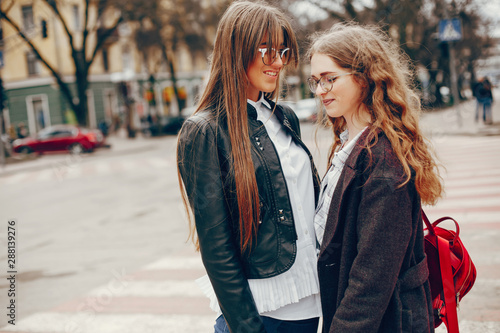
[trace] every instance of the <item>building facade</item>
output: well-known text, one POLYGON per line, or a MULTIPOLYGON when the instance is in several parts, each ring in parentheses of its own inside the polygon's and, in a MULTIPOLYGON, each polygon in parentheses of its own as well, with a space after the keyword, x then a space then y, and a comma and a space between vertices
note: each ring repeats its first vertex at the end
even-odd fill
MULTIPOLYGON (((148 67, 134 42, 134 24, 124 22, 118 28, 97 53, 91 66, 88 79, 90 83, 86 92, 88 108, 87 126, 96 128, 102 122, 110 124, 117 120, 123 119, 125 101, 123 88, 125 85, 128 96, 133 102, 134 124, 138 127, 140 118, 149 114, 160 115, 178 115, 180 108, 173 96, 172 82, 166 66, 162 66, 152 81, 148 67)), ((33 135, 43 128, 50 125, 75 122, 75 117, 68 102, 48 67, 37 57, 32 48, 13 26, 4 19, 1 20, 0 71, 6 98, 4 113, 4 128, 24 126, 29 135, 33 135)), ((76 92, 75 77, 75 70, 69 38, 60 19, 43 0, 5 0, 0 3, 2 8, 54 71, 58 72, 72 91, 76 92)), ((205 58, 196 63, 181 44, 174 57, 177 69, 177 87, 185 98, 182 107, 194 104, 194 98, 202 82, 207 67, 205 58)), ((71 35, 72 41, 78 48, 84 39, 85 9, 83 0, 68 0, 58 2, 61 15, 71 35)), ((92 2, 88 14, 88 26, 96 28, 89 30, 88 40, 89 50, 86 56, 90 57, 101 29, 116 21, 118 12, 111 9, 103 15, 99 15, 96 3, 92 2)))

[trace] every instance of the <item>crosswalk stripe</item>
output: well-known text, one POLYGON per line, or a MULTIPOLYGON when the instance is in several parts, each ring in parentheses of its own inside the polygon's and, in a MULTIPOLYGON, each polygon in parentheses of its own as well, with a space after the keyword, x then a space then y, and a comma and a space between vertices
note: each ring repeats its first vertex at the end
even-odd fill
POLYGON ((489 198, 484 198, 480 200, 472 200, 468 198, 452 199, 447 199, 441 200, 439 204, 436 207, 440 209, 450 208, 451 209, 467 209, 474 208, 472 209, 491 208, 498 208, 500 211, 500 195, 495 197, 489 198))
POLYGON ((162 259, 152 263, 146 266, 145 269, 149 270, 162 269, 203 269, 203 265, 199 257, 166 257, 162 259))
POLYGON ((89 296, 113 295, 111 297, 130 296, 153 297, 170 297, 174 296, 195 297, 203 297, 203 293, 194 280, 179 281, 179 280, 148 281, 146 281, 131 281, 127 283, 127 285, 122 288, 117 288, 116 290, 110 291, 109 286, 103 286, 95 289, 89 292, 89 296))
POLYGON ((479 197, 496 196, 500 195, 500 186, 484 186, 480 187, 472 187, 454 188, 450 190, 445 186, 445 192, 444 197, 445 199, 452 198, 460 198, 465 197, 472 198, 479 197))
POLYGON ((108 174, 112 172, 112 169, 108 161, 105 162, 99 162, 94 164, 97 174, 108 174))
POLYGON ((65 333, 149 333, 157 332, 172 333, 184 332, 185 333, 192 333, 209 332, 213 330, 213 326, 215 319, 215 314, 211 315, 163 315, 141 314, 128 314, 124 315, 116 314, 103 314, 93 311, 83 311, 78 313, 69 313, 46 312, 38 313, 18 322, 15 326, 4 328, 4 332, 38 332, 65 333))
POLYGON ((452 214, 445 209, 440 209, 439 206, 433 207, 428 206, 424 206, 423 208, 426 214, 431 221, 431 222, 443 216, 450 216, 450 215, 460 223, 460 225, 467 224, 473 224, 475 225, 479 223, 497 224, 500 223, 500 218, 498 212, 483 211, 479 212, 474 212, 474 214, 470 214, 470 212, 462 211, 457 211, 452 214))
POLYGON ((30 177, 32 173, 18 173, 20 174, 15 174, 11 176, 5 178, 4 183, 4 184, 9 185, 15 184, 21 182, 25 179, 29 178, 30 177))
MULTIPOLYGON (((484 166, 480 168, 458 169, 452 169, 448 168, 448 170, 442 170, 440 174, 444 177, 456 178, 473 177, 500 177, 500 168, 497 166, 493 166, 489 168, 484 166)), ((500 163, 500 158, 499 161, 500 163)))

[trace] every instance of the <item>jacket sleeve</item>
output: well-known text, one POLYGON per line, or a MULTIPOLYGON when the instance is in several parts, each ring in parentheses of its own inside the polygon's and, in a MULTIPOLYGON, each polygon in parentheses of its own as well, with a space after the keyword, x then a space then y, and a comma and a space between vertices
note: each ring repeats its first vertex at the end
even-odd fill
POLYGON ((229 212, 225 195, 221 169, 223 161, 217 146, 217 140, 214 130, 207 121, 194 121, 190 119, 184 125, 179 136, 178 151, 178 161, 179 169, 194 216, 202 260, 218 300, 221 309, 231 332, 265 332, 264 326, 256 308, 254 300, 247 280, 243 273, 236 242, 233 236, 229 212))
POLYGON ((395 179, 381 177, 370 177, 363 186, 356 225, 357 239, 357 253, 354 259, 349 275, 348 286, 336 311, 329 332, 375 332, 380 325, 395 288, 404 258, 409 245, 413 230, 412 213, 412 199, 408 184, 398 189, 395 179))

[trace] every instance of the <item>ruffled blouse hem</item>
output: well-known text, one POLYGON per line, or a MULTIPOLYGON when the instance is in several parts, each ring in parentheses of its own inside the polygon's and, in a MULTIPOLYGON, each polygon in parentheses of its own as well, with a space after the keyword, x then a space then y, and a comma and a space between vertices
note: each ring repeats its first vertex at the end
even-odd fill
MULTIPOLYGON (((289 270, 277 276, 263 279, 249 279, 248 281, 257 309, 260 314, 267 312, 274 311, 288 304, 297 303, 304 298, 319 293, 319 283, 316 273, 316 262, 311 260, 305 253, 306 248, 302 251, 298 251, 295 263, 289 270)), ((208 297, 210 301, 210 307, 214 312, 221 313, 219 305, 208 275, 206 275, 196 280, 204 295, 208 297)), ((313 247, 306 249, 314 251, 314 259, 316 250, 313 247)))

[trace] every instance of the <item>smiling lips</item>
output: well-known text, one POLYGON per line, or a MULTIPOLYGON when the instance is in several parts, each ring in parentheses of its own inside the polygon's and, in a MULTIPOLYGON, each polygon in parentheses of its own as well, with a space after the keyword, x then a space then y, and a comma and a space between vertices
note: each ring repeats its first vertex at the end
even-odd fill
POLYGON ((277 77, 279 73, 280 72, 272 71, 265 71, 264 74, 265 74, 272 77, 277 77))
POLYGON ((323 102, 324 106, 327 106, 331 104, 335 99, 323 99, 323 102))

